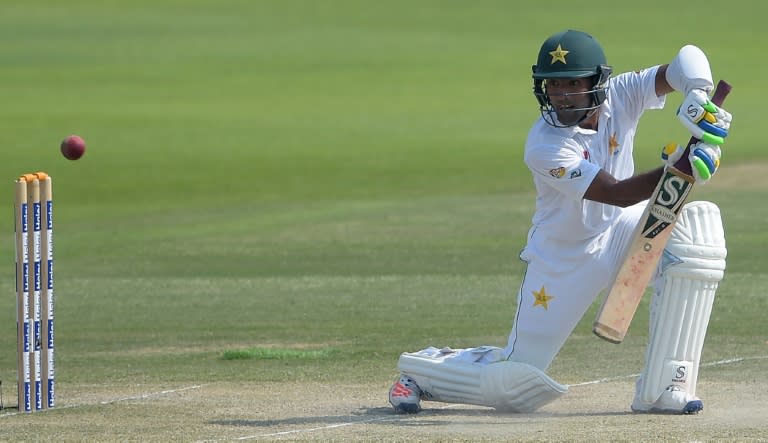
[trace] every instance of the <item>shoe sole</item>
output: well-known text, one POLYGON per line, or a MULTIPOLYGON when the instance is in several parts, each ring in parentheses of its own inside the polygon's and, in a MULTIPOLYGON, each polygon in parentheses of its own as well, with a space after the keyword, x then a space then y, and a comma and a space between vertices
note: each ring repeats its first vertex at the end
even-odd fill
POLYGON ((697 414, 703 410, 703 402, 700 400, 694 400, 688 402, 682 410, 683 411, 678 410, 664 409, 653 408, 648 410, 639 410, 632 407, 631 410, 636 413, 657 414, 668 414, 673 415, 678 414, 689 415, 693 415, 697 414))

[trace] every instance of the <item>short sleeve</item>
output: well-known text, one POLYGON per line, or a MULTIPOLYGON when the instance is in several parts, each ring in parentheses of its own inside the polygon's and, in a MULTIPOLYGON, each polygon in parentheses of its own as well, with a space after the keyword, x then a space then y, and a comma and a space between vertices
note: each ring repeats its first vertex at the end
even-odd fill
POLYGON ((534 176, 541 182, 574 200, 581 200, 600 169, 598 165, 589 162, 578 149, 570 147, 540 146, 527 152, 525 158, 526 163, 534 176))

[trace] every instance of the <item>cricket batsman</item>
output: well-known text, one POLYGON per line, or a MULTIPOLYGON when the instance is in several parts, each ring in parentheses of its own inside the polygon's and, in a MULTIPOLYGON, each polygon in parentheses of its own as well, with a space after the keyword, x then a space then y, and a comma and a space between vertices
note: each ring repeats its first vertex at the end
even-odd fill
MULTIPOLYGON (((675 117, 700 141, 691 147, 687 158, 697 184, 710 180, 720 165, 721 147, 730 132, 731 114, 709 101, 714 86, 709 61, 702 50, 690 44, 681 48, 669 63, 614 76, 599 41, 583 31, 565 30, 545 39, 533 68, 533 90, 542 116, 532 125, 525 144, 524 160, 532 175, 537 194, 532 224, 520 257, 526 264, 507 347, 483 346, 464 349, 430 347, 417 352, 401 354, 398 364, 400 374, 389 392, 389 401, 397 412, 416 413, 421 409, 421 400, 480 405, 513 412, 532 412, 565 394, 569 388, 551 379, 545 372, 593 301, 610 285, 620 265, 648 201, 667 168, 681 159, 685 148, 672 143, 662 150, 662 166, 636 174, 634 163, 634 139, 643 111, 663 108, 667 94, 677 90, 683 99, 675 117)), ((700 358, 715 294, 725 269, 726 247, 720 213, 716 204, 702 201, 689 203, 682 207, 654 277, 649 336, 644 368, 637 381, 631 409, 637 412, 691 414, 704 409, 696 391, 700 358)))

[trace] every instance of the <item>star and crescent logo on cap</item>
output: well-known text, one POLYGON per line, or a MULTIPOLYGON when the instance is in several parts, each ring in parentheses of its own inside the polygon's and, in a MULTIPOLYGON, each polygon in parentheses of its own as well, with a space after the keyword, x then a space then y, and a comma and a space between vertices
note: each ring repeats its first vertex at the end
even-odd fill
POLYGON ((564 63, 562 64, 567 64, 565 57, 571 51, 564 50, 559 43, 557 47, 554 51, 550 51, 549 53, 552 57, 551 64, 553 64, 558 61, 564 63))

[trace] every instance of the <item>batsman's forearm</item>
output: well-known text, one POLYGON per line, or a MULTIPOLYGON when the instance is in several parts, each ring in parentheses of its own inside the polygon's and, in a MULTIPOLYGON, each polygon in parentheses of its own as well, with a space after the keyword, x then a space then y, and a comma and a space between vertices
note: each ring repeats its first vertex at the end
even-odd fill
POLYGON ((605 171, 601 170, 585 194, 585 198, 590 200, 621 207, 627 207, 646 200, 651 196, 663 174, 664 168, 660 167, 655 169, 636 175, 624 180, 617 180, 605 171))
POLYGON ((660 167, 650 171, 639 174, 617 183, 616 190, 621 202, 625 203, 617 205, 623 207, 630 206, 650 198, 663 174, 664 168, 660 167))

